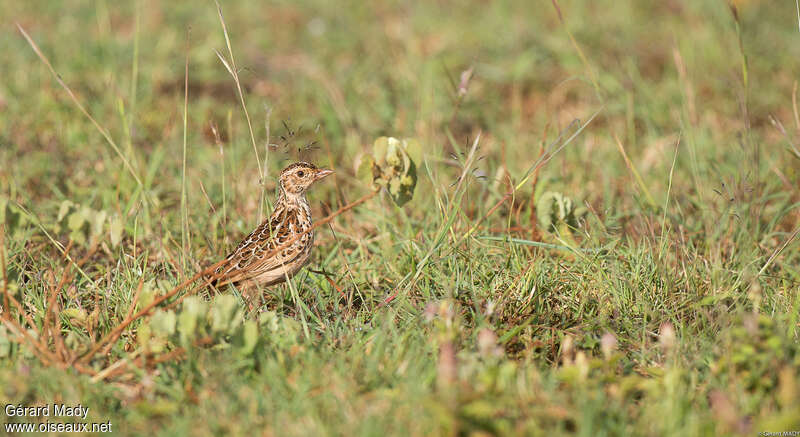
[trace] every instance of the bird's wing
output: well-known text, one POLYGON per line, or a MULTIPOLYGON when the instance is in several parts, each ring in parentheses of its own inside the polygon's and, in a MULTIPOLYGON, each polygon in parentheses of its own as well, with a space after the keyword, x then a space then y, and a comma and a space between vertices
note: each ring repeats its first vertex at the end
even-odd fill
POLYGON ((273 270, 284 269, 293 266, 296 259, 303 254, 303 249, 311 235, 307 233, 287 247, 283 247, 292 238, 302 231, 297 209, 282 208, 274 211, 272 215, 242 241, 232 253, 226 258, 226 262, 217 271, 217 284, 221 285, 244 281, 273 270))

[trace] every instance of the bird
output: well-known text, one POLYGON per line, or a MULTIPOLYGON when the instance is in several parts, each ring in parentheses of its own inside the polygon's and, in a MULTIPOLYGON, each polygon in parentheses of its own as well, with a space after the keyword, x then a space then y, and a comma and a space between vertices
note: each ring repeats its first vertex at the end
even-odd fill
POLYGON ((285 167, 279 174, 279 193, 272 213, 231 252, 214 272, 209 283, 219 290, 231 284, 251 298, 253 291, 261 286, 271 286, 285 281, 297 273, 309 260, 314 240, 311 211, 306 195, 307 190, 316 182, 334 173, 333 170, 321 168, 307 162, 297 162, 285 167))

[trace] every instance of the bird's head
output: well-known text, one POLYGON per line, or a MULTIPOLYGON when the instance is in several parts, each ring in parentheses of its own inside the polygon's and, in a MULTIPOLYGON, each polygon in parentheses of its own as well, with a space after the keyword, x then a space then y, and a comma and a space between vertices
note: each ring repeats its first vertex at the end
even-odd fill
POLYGON ((288 166, 281 171, 279 179, 282 191, 288 195, 298 196, 303 195, 310 186, 315 182, 333 173, 333 170, 318 168, 313 164, 305 162, 298 162, 288 166))

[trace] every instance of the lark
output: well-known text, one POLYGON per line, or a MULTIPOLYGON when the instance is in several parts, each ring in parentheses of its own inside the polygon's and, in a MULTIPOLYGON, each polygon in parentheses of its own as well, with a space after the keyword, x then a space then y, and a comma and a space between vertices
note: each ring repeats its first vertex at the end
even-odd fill
POLYGON ((310 231, 312 224, 311 210, 305 193, 313 183, 333 173, 332 170, 319 168, 307 162, 299 162, 290 165, 282 170, 279 177, 279 193, 272 214, 239 244, 234 251, 227 256, 224 263, 215 271, 213 285, 219 288, 231 284, 250 295, 259 286, 268 286, 280 283, 292 277, 308 262, 314 241, 314 232, 310 231))

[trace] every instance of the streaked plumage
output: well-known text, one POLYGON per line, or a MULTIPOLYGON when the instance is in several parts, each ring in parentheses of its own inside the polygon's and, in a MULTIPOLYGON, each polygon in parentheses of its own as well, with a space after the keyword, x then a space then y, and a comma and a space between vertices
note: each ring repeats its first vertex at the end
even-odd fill
POLYGON ((280 174, 280 192, 272 214, 239 244, 235 250, 226 257, 226 262, 215 271, 213 284, 218 287, 233 283, 238 288, 249 289, 259 285, 273 285, 284 281, 299 271, 308 261, 314 241, 314 232, 307 232, 312 226, 311 210, 306 197, 306 190, 316 181, 332 173, 331 170, 317 168, 311 163, 299 162, 286 167, 280 174), (304 234, 287 247, 283 247, 293 238, 300 234, 304 234))

